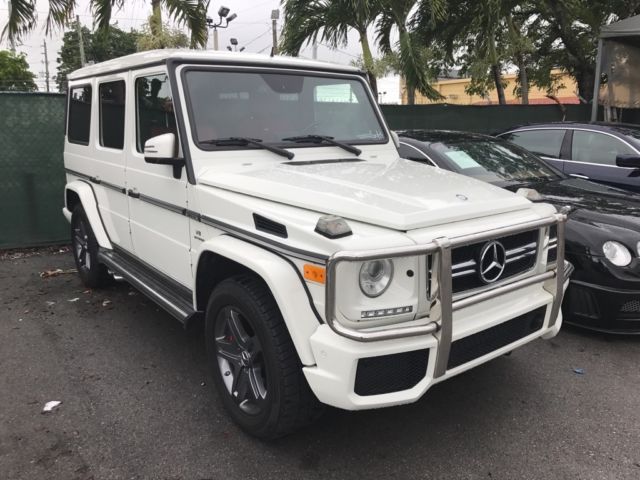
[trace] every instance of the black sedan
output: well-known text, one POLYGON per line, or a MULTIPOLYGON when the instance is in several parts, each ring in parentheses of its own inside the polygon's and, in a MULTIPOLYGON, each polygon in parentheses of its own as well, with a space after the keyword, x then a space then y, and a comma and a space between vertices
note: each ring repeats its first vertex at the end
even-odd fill
POLYGON ((497 135, 539 155, 569 176, 585 179, 633 191, 640 192, 640 126, 608 123, 591 123, 562 122, 558 123, 536 124, 513 128, 497 135))
POLYGON ((480 179, 515 192, 523 187, 537 192, 528 191, 528 198, 553 204, 559 207, 567 205, 573 208, 566 229, 566 258, 576 267, 563 306, 565 322, 596 330, 619 333, 640 333, 640 195, 577 178, 568 177, 525 149, 498 138, 462 132, 415 130, 400 132, 400 156, 438 168, 442 168, 480 179))

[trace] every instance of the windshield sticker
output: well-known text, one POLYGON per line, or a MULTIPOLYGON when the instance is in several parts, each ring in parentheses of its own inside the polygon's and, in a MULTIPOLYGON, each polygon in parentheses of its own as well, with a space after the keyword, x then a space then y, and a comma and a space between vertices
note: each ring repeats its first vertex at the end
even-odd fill
POLYGON ((467 169, 480 167, 482 166, 464 151, 448 151, 444 152, 447 157, 451 159, 459 168, 463 169, 467 169))

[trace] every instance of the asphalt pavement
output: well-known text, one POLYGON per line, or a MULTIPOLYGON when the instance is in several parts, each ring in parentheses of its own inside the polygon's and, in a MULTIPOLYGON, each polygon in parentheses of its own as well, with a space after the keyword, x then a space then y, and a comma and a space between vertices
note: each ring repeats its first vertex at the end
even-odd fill
POLYGON ((356 413, 329 409, 319 422, 303 431, 269 444, 247 436, 228 419, 208 380, 202 332, 185 332, 175 320, 123 282, 101 291, 87 291, 73 272, 42 278, 40 272, 73 269, 73 261, 67 250, 54 248, 45 251, 4 253, 0 268, 0 479, 306 479, 640 479, 640 339, 593 334, 566 328, 552 341, 538 341, 433 388, 417 404, 356 413), (47 401, 63 402, 50 413, 41 413, 47 401))

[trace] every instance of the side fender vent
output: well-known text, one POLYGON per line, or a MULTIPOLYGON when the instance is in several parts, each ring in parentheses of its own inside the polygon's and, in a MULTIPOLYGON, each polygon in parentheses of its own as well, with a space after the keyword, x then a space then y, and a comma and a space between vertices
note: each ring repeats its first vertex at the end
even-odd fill
POLYGON ((253 216, 256 230, 271 234, 283 238, 288 238, 287 230, 285 225, 269 219, 258 214, 254 213, 253 216))

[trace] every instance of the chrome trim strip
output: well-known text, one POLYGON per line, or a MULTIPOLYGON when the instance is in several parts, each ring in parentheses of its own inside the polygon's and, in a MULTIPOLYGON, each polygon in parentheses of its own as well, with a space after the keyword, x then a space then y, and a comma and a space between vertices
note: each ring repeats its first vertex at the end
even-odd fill
MULTIPOLYGON (((187 216, 195 220, 217 228, 235 237, 240 238, 269 249, 301 260, 324 264, 330 258, 326 255, 289 246, 277 241, 269 239, 254 233, 225 223, 208 216, 163 201, 143 194, 138 193, 136 199, 144 201, 160 208, 163 208, 178 214, 187 216)), ((97 179, 70 169, 65 169, 67 173, 87 180, 92 183, 102 185, 108 188, 112 188, 126 195, 126 189, 97 179)))

